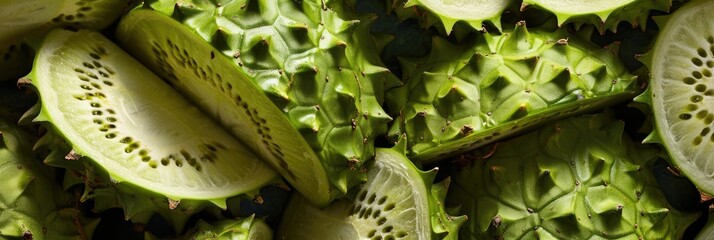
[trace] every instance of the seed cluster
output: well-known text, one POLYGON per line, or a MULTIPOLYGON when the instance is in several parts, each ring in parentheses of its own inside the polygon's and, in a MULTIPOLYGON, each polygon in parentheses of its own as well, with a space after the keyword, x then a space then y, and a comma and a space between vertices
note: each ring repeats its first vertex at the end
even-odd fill
POLYGON ((692 141, 693 146, 698 146, 703 142, 705 138, 709 138, 710 141, 714 142, 714 134, 712 134, 711 124, 714 123, 714 112, 710 112, 703 103, 705 97, 714 97, 714 89, 710 89, 707 85, 712 79, 712 71, 714 71, 714 36, 708 36, 706 40, 709 44, 708 49, 705 47, 696 48, 697 56, 691 58, 691 62, 697 70, 692 71, 690 75, 681 80, 687 85, 693 87, 695 94, 689 98, 690 102, 684 109, 683 113, 679 114, 679 119, 683 121, 697 120, 702 122, 704 126, 699 133, 692 141))
POLYGON ((367 188, 363 188, 358 194, 353 207, 350 210, 350 215, 356 218, 366 220, 371 220, 375 221, 375 229, 368 232, 367 237, 373 240, 402 239, 409 235, 405 232, 400 230, 398 231, 393 228, 395 227, 387 223, 387 217, 390 211, 394 210, 396 204, 389 202, 387 196, 378 196, 379 194, 372 192, 367 188))
POLYGON ((52 19, 51 22, 58 25, 68 25, 72 27, 79 27, 82 23, 81 21, 88 16, 92 14, 90 12, 94 9, 90 5, 97 0, 80 0, 74 3, 77 7, 76 13, 72 14, 66 13, 61 13, 52 19))
MULTIPOLYGON (((287 173, 289 178, 296 179, 297 177, 289 168, 282 149, 275 141, 270 134, 271 130, 268 126, 268 121, 260 115, 259 111, 240 95, 230 82, 226 80, 209 65, 198 64, 195 59, 191 56, 188 50, 180 46, 170 39, 165 39, 166 47, 161 45, 158 41, 153 41, 152 48, 154 55, 156 64, 161 70, 162 75, 171 83, 179 84, 183 81, 190 81, 194 79, 181 79, 175 75, 176 68, 181 68, 190 70, 196 78, 205 82, 218 91, 234 100, 235 106, 241 108, 246 116, 250 119, 254 126, 253 128, 256 132, 260 139, 264 147, 268 149, 273 157, 278 160, 278 165, 287 173)), ((211 56, 215 57, 215 53, 211 52, 211 56)))

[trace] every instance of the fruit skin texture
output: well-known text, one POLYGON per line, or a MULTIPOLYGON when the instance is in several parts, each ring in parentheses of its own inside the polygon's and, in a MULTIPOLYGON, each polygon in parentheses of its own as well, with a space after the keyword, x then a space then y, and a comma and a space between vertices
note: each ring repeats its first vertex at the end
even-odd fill
POLYGON ((0 238, 51 239, 90 239, 100 219, 93 219, 85 218, 79 210, 72 207, 75 203, 72 196, 61 189, 54 181, 54 171, 40 164, 32 150, 32 139, 18 127, 0 118, 0 183, 2 183, 0 194, 0 238))
POLYGON ((378 148, 375 160, 369 163, 368 181, 350 193, 350 197, 337 200, 322 209, 312 204, 299 194, 294 194, 288 204, 277 234, 277 239, 313 239, 316 235, 327 239, 395 239, 458 239, 458 230, 467 217, 461 216, 451 216, 446 213, 444 202, 450 181, 448 178, 438 183, 433 183, 438 169, 427 171, 421 171, 404 155, 405 147, 405 138, 390 149, 378 148))
POLYGON ((711 97, 714 92, 710 87, 714 70, 714 22, 710 16, 714 13, 714 1, 689 1, 671 15, 654 18, 661 29, 652 50, 640 58, 650 71, 651 78, 647 90, 634 100, 649 105, 654 121, 653 130, 644 142, 660 144, 666 148, 669 154, 671 163, 697 186, 701 191, 711 195, 714 194, 714 183, 711 153, 714 145, 710 131, 711 124, 714 120, 711 97))
POLYGON ((533 7, 549 11, 556 15, 559 26, 571 22, 575 23, 577 28, 587 24, 595 26, 602 35, 607 30, 615 32, 620 22, 628 22, 634 27, 641 27, 644 31, 649 15, 650 11, 654 10, 667 12, 672 4, 672 0, 631 0, 621 1, 617 0, 603 1, 578 1, 556 0, 524 0, 521 7, 522 10, 526 8, 533 7))
POLYGON ((238 219, 226 219, 210 223, 200 220, 193 229, 190 230, 183 236, 177 239, 194 240, 273 240, 273 233, 269 226, 261 219, 250 216, 249 217, 238 219))
POLYGON ((410 18, 420 18, 422 23, 426 27, 437 25, 438 29, 448 35, 452 33, 457 22, 463 22, 471 28, 480 31, 484 30, 483 24, 486 22, 492 24, 496 29, 501 30, 501 16, 506 10, 512 6, 515 1, 511 0, 503 0, 497 1, 485 0, 458 0, 454 1, 428 0, 392 0, 391 9, 395 11, 398 16, 403 19, 410 18))
MULTIPOLYGON (((387 124, 392 119, 382 108, 381 104, 384 100, 384 89, 396 85, 399 81, 380 63, 377 52, 368 52, 376 48, 369 35, 369 26, 367 22, 341 19, 338 14, 327 8, 323 8, 318 1, 263 0, 257 1, 226 1, 216 4, 210 1, 196 0, 162 2, 149 0, 145 7, 164 12, 194 31, 227 57, 231 58, 237 67, 254 80, 277 107, 281 109, 310 145, 320 159, 332 186, 333 197, 340 196, 364 179, 366 171, 362 164, 374 157, 374 141, 377 136, 386 133, 387 124)), ((323 206, 328 202, 317 203, 323 206)))
POLYGON ((660 155, 658 150, 632 141, 623 133, 624 123, 616 120, 607 114, 581 116, 554 122, 539 130, 498 144, 490 155, 491 148, 473 152, 466 156, 474 159, 470 166, 453 169, 453 183, 447 197, 447 206, 460 206, 460 213, 475 217, 462 228, 461 235, 471 239, 531 239, 535 238, 564 239, 622 238, 627 239, 680 239, 685 229, 698 216, 677 211, 668 204, 658 187, 651 168, 660 155))
POLYGON ((527 30, 523 21, 512 30, 500 35, 476 33, 459 45, 454 45, 440 38, 433 38, 432 52, 427 58, 406 60, 402 63, 405 74, 403 86, 388 91, 387 104, 392 115, 398 116, 391 126, 389 135, 393 138, 405 133, 409 136, 410 158, 415 161, 432 162, 443 159, 447 156, 465 152, 546 122, 552 119, 613 104, 630 98, 639 92, 634 76, 629 74, 612 52, 595 47, 562 29, 553 33, 527 30))

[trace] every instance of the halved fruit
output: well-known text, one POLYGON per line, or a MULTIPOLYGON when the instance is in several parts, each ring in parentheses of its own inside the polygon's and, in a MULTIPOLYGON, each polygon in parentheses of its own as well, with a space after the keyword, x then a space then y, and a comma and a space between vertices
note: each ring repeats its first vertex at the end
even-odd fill
POLYGON ((67 159, 89 158, 105 169, 113 183, 126 183, 166 197, 175 202, 184 199, 210 200, 218 205, 225 205, 225 198, 256 190, 276 177, 275 172, 244 146, 154 74, 98 32, 82 30, 75 32, 57 29, 50 32, 39 46, 32 73, 20 83, 29 82, 40 96, 41 110, 35 121, 46 122, 51 130, 64 138, 73 149, 67 159))
POLYGON ((648 91, 639 96, 637 100, 651 104, 656 126, 648 141, 659 142, 666 147, 671 157, 671 161, 704 192, 714 195, 714 160, 710 159, 714 151, 714 83, 714 21, 711 17, 714 13, 714 1, 690 1, 668 18, 662 27, 652 51, 647 54, 644 61, 650 69, 651 77, 648 91))

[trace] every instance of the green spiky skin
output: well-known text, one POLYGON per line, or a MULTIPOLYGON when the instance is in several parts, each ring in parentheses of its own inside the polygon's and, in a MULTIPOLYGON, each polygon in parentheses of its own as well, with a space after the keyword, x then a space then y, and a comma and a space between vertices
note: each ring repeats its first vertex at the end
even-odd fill
POLYGON ((100 220, 85 218, 79 210, 74 207, 73 197, 68 193, 63 191, 54 181, 54 172, 38 163, 32 150, 32 139, 18 127, 0 118, 0 181, 3 185, 0 192, 0 238, 49 239, 91 239, 94 229, 100 220))
POLYGON ((529 7, 534 7, 551 12, 558 18, 558 25, 573 22, 578 27, 587 24, 595 26, 602 35, 607 30, 615 32, 620 22, 627 22, 634 27, 641 27, 644 31, 650 11, 654 10, 667 12, 672 4, 672 0, 633 0, 621 1, 617 0, 607 1, 582 1, 524 0, 521 7, 522 10, 529 7))
POLYGON ((714 116, 711 112, 711 97, 714 93, 710 86, 714 69, 714 35, 711 30, 714 23, 710 17, 714 12, 714 1, 689 1, 671 15, 654 18, 661 30, 651 51, 641 57, 641 61, 646 65, 650 72, 650 82, 646 91, 637 97, 635 101, 647 104, 651 110, 653 121, 653 130, 644 142, 661 144, 667 149, 672 163, 703 192, 714 195, 714 179, 712 175, 714 168, 712 164, 711 155, 714 138, 710 132, 714 116))
POLYGON ((447 156, 465 152, 536 126, 550 120, 616 103, 630 98, 639 92, 634 76, 630 75, 612 52, 594 47, 562 30, 552 33, 533 31, 529 32, 522 21, 512 30, 501 35, 477 34, 460 45, 454 45, 440 38, 434 38, 431 55, 423 59, 403 62, 406 84, 388 92, 387 103, 393 115, 400 115, 390 128, 390 136, 395 137, 405 132, 409 137, 410 158, 417 161, 431 162, 443 159, 447 156))
POLYGON ((480 31, 484 29, 483 25, 486 21, 491 24, 497 29, 501 30, 501 15, 516 2, 511 0, 493 1, 476 1, 472 0, 466 1, 450 1, 418 0, 392 0, 392 7, 402 18, 422 16, 423 22, 425 26, 431 26, 439 22, 441 23, 439 29, 443 28, 447 35, 451 34, 455 24, 458 22, 463 22, 471 28, 480 31), (419 9, 407 9, 417 7, 419 9), (426 11, 420 14, 420 10, 426 11))
POLYGON ((210 1, 195 1, 149 2, 145 5, 171 16, 212 44, 221 53, 232 60, 241 71, 251 78, 284 113, 307 141, 320 159, 334 190, 332 195, 339 196, 364 179, 365 170, 362 164, 374 157, 374 141, 377 136, 386 133, 386 125, 391 119, 380 105, 384 98, 383 88, 397 84, 397 78, 381 65, 377 53, 361 52, 365 49, 375 49, 368 37, 369 25, 343 20, 336 13, 315 1, 264 0, 258 1, 226 1, 216 4, 210 1))
POLYGON ((420 170, 408 159, 404 156, 405 142, 401 140, 398 145, 391 149, 377 149, 377 155, 369 169, 367 182, 359 187, 350 199, 343 199, 333 202, 325 208, 321 209, 307 201, 300 194, 294 194, 287 206, 276 239, 312 239, 316 236, 327 239, 388 239, 392 238, 403 239, 458 239, 458 231, 462 223, 466 220, 465 216, 456 217, 447 215, 443 205, 450 180, 432 184, 436 175, 437 169, 425 172, 420 170))
POLYGON ((229 219, 223 220, 213 223, 208 223, 204 221, 199 221, 195 227, 182 237, 178 239, 195 240, 273 240, 273 233, 269 226, 261 219, 250 216, 242 219, 229 219))
POLYGON ((607 238, 628 239, 680 239, 687 226, 695 220, 697 214, 682 213, 672 208, 659 188, 652 172, 652 166, 659 157, 659 150, 636 143, 623 134, 624 123, 615 120, 608 114, 582 116, 563 120, 550 124, 539 130, 498 144, 493 153, 490 148, 474 152, 466 156, 475 158, 491 155, 474 161, 471 166, 454 169, 453 180, 447 199, 449 206, 460 206, 460 213, 474 217, 462 229, 460 234, 468 239, 603 239, 607 238))

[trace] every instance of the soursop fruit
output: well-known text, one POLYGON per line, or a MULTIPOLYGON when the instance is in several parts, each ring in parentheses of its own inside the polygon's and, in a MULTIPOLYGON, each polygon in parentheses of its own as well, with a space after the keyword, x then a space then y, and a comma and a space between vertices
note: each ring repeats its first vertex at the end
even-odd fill
POLYGON ((462 156, 470 160, 471 166, 455 167, 452 173, 453 181, 447 197, 447 206, 459 207, 459 213, 473 216, 462 229, 461 236, 470 239, 532 239, 536 238, 557 239, 680 239, 687 226, 695 220, 697 214, 679 212, 671 207, 659 188, 651 169, 657 159, 663 157, 658 149, 634 142, 623 133, 624 123, 607 114, 594 115, 586 115, 554 122, 534 132, 497 144, 494 149, 484 148, 462 156))
MULTIPOLYGON (((324 206, 332 199, 343 194, 364 179, 366 170, 362 164, 374 157, 374 142, 376 137, 385 133, 391 117, 382 109, 385 88, 398 84, 397 78, 382 66, 369 36, 369 24, 352 20, 343 20, 334 12, 317 1, 268 0, 252 1, 226 1, 184 0, 180 1, 147 1, 144 7, 134 10, 120 22, 117 34, 120 43, 152 69, 171 81, 187 95, 191 96, 239 137, 257 149, 274 148, 279 149, 263 154, 292 186, 316 204, 324 206), (182 80, 174 80, 173 73, 185 68, 182 63, 184 54, 171 49, 187 49, 189 59, 211 51, 212 62, 231 60, 233 68, 223 70, 236 72, 224 80, 234 86, 245 81, 250 81, 273 102, 268 105, 251 102, 264 97, 240 92, 238 103, 233 92, 249 88, 228 87, 234 91, 226 95, 226 83, 215 88, 221 92, 214 94, 207 94, 194 90, 191 84, 201 84, 182 80), (273 124, 268 133, 261 126, 259 136, 250 137, 256 130, 247 116, 246 123, 236 123, 243 112, 242 102, 246 102, 259 114, 272 111, 274 105, 283 116, 263 117, 261 121, 268 125, 273 124), (187 43, 179 39, 194 38, 198 36, 213 46, 191 53, 194 45, 205 45, 197 42, 187 43), (176 32, 188 31, 193 33, 171 39, 171 44, 165 44, 163 39, 176 32), (157 15, 159 11, 184 25, 178 27, 157 15), (217 95, 225 95, 225 103, 214 103, 212 99, 217 95), (156 30, 146 31, 137 26, 152 26, 156 30), (262 144, 259 139, 268 139, 273 143, 262 144), (159 39, 154 45, 145 39, 159 39), (287 117, 287 126, 279 124, 287 117), (278 132, 273 128, 284 127, 278 132)), ((213 66, 207 73, 222 71, 213 66)), ((197 72, 204 72, 206 67, 200 65, 197 72)), ((215 75, 206 78, 215 81, 215 75)))
POLYGON ((649 104, 654 121, 653 130, 645 141, 651 143, 660 143, 666 148, 671 158, 671 162, 702 191, 709 194, 714 194, 714 165, 711 157, 714 147, 714 137, 711 126, 714 121, 714 110, 711 105, 714 91, 711 87, 714 69, 714 21, 711 17, 714 12, 714 1, 689 1, 671 15, 656 19, 661 29, 652 50, 643 56, 642 60, 650 71, 650 80, 647 90, 634 100, 649 104))
POLYGON ((83 213, 75 207, 74 197, 64 191, 54 181, 55 171, 39 163, 32 149, 33 139, 17 126, 3 119, 0 119, 0 181, 2 185, 0 193, 0 238, 35 239, 91 239, 94 229, 100 220, 85 217, 83 213))
MULTIPOLYGON (((199 220, 193 228, 183 235, 175 239, 182 240, 264 240, 273 240, 273 231, 262 219, 249 216, 249 217, 238 219, 225 219, 209 223, 203 220, 199 220)), ((146 240, 159 239, 147 233, 146 240)))
POLYGON ((41 123, 52 134, 61 138, 63 142, 56 141, 49 135, 39 141, 39 146, 46 146, 56 152, 49 153, 47 163, 68 169, 64 187, 69 187, 75 183, 85 183, 86 189, 82 200, 95 199, 95 210, 116 206, 124 208, 127 218, 147 221, 155 211, 172 221, 177 231, 181 231, 183 224, 190 214, 198 211, 206 205, 227 208, 226 198, 257 192, 260 188, 277 180, 279 176, 240 142, 225 132, 221 126, 209 118, 168 85, 101 34, 88 30, 73 31, 54 29, 36 43, 37 54, 32 73, 18 82, 31 87, 39 96, 40 102, 28 112, 25 117, 41 123), (51 143, 63 143, 70 147, 57 147, 51 143))
POLYGON ((17 0, 0 0, 0 74, 0 81, 15 80, 30 72, 34 52, 25 42, 25 38, 31 35, 40 35, 50 29, 61 27, 80 29, 78 28, 98 30, 103 29, 118 18, 128 4, 127 0, 17 0))
POLYGON ((420 20, 424 26, 428 27, 436 25, 447 35, 450 35, 454 29, 454 25, 458 22, 463 22, 471 28, 478 31, 482 31, 485 29, 483 25, 487 23, 499 30, 501 29, 501 16, 510 8, 512 8, 517 1, 511 0, 502 0, 498 1, 488 0, 455 0, 451 1, 431 0, 391 0, 391 7, 401 19, 416 18, 420 20))
POLYGON ((340 199, 321 209, 308 201, 299 194, 294 194, 288 204, 277 234, 277 239, 314 239, 316 235, 326 239, 458 239, 458 229, 467 218, 463 216, 456 217, 447 215, 443 205, 449 183, 449 179, 433 184, 438 168, 425 172, 418 169, 404 154, 406 143, 403 139, 392 149, 378 148, 375 160, 369 163, 367 181, 352 193, 350 198, 340 199))
POLYGON ((533 7, 548 11, 556 15, 559 25, 572 22, 578 27, 587 24, 595 26, 602 35, 606 30, 615 31, 620 22, 627 22, 634 27, 640 27, 644 30, 651 11, 658 11, 667 12, 672 4, 672 0, 628 0, 624 1, 618 0, 594 1, 580 0, 576 1, 568 0, 524 0, 522 4, 521 9, 533 7))
POLYGON ((410 159, 423 162, 433 162, 455 154, 462 153, 539 125, 550 120, 616 103, 630 98, 639 92, 635 76, 628 73, 616 56, 607 50, 595 47, 590 43, 579 39, 563 29, 551 33, 526 29, 525 22, 520 22, 515 28, 500 35, 485 33, 476 33, 457 46, 440 38, 433 38, 431 55, 420 59, 404 60, 402 65, 405 73, 403 86, 388 90, 387 104, 392 115, 397 116, 390 128, 390 136, 394 138, 404 133, 409 136, 410 159))

